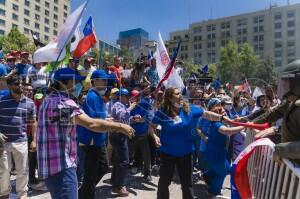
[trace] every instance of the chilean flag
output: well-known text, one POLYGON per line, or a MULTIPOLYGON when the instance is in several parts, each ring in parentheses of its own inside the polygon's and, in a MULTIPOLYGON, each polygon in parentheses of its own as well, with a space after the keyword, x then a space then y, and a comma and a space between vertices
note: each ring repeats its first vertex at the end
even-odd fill
POLYGON ((231 168, 231 198, 234 199, 245 199, 252 198, 252 193, 249 181, 247 168, 248 162, 248 161, 253 153, 257 147, 262 146, 268 146, 272 148, 274 150, 275 145, 270 139, 266 138, 262 138, 262 139, 257 140, 252 143, 245 148, 239 155, 234 162, 231 168))
POLYGON ((97 41, 94 29, 92 17, 90 16, 84 28, 83 32, 84 36, 79 42, 76 48, 73 53, 73 58, 79 58, 83 56, 90 48, 92 48, 97 41))

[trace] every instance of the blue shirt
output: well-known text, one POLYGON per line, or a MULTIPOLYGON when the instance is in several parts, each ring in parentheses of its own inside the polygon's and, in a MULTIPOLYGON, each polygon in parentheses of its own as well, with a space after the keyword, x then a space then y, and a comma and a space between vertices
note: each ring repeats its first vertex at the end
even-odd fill
MULTIPOLYGON (((208 136, 211 123, 209 120, 205 119, 204 120, 203 118, 199 120, 197 125, 197 129, 198 127, 202 132, 204 135, 208 136)), ((206 149, 206 147, 207 143, 202 139, 201 138, 200 151, 204 152, 206 149)))
MULTIPOLYGON (((96 90, 92 89, 90 89, 87 94, 85 101, 82 106, 82 110, 90 117, 92 118, 105 119, 106 115, 105 105, 101 97, 96 90)), ((81 126, 78 126, 77 131, 78 129, 78 142, 87 145, 91 145, 98 146, 100 147, 105 145, 106 139, 106 133, 100 133, 94 132, 81 126)))
POLYGON ((4 64, 0 64, 0 77, 6 76, 7 74, 7 68, 4 64))
POLYGON ((136 123, 131 121, 131 125, 132 127, 135 131, 135 135, 144 135, 148 133, 148 119, 150 110, 148 110, 148 104, 146 103, 141 102, 131 111, 130 112, 130 116, 141 115, 141 116, 144 120, 144 121, 140 123, 136 123))
POLYGON ((161 130, 161 135, 160 140, 162 145, 159 150, 164 153, 178 157, 180 157, 190 153, 193 151, 192 140, 191 128, 192 128, 191 124, 195 119, 199 119, 202 115, 204 111, 200 108, 192 105, 190 107, 190 111, 187 115, 181 108, 179 112, 178 119, 173 119, 168 116, 161 110, 157 111, 152 119, 152 123, 161 125, 162 129, 161 130))
POLYGON ((24 96, 18 101, 16 101, 10 94, 5 96, 0 97, 0 132, 7 136, 8 138, 7 142, 19 142, 26 141, 27 139, 27 123, 30 121, 34 120, 36 116, 36 109, 34 104, 32 100, 24 96))
POLYGON ((211 122, 210 129, 209 127, 208 141, 206 151, 206 158, 207 156, 209 160, 216 161, 221 157, 222 157, 226 156, 227 152, 226 145, 228 137, 228 136, 223 134, 219 132, 220 126, 221 128, 224 124, 220 122, 211 122), (214 154, 219 154, 217 155, 212 155, 214 154))
POLYGON ((27 64, 18 63, 16 66, 17 71, 18 75, 22 76, 26 76, 27 74, 27 72, 29 68, 31 65, 27 64))

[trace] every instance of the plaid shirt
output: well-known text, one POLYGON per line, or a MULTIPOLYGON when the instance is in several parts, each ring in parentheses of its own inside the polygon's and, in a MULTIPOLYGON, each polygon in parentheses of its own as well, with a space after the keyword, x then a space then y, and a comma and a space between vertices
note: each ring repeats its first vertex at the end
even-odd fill
POLYGON ((75 102, 62 93, 52 93, 46 98, 45 98, 40 108, 38 119, 37 142, 37 148, 38 166, 39 178, 45 179, 58 173, 65 169, 69 168, 76 167, 77 150, 76 131, 76 126, 72 118, 77 115, 84 113, 75 102))

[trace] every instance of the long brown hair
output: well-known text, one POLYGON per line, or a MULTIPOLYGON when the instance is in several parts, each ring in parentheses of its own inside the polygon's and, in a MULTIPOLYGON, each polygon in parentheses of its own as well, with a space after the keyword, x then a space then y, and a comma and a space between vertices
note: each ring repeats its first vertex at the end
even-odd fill
MULTIPOLYGON (((178 115, 175 110, 175 108, 173 104, 173 102, 171 102, 171 100, 175 91, 178 88, 173 87, 169 87, 171 88, 166 89, 164 94, 162 106, 163 111, 169 116, 173 118, 174 117, 177 115, 178 115)), ((183 104, 183 111, 187 114, 188 114, 190 110, 189 103, 186 101, 184 101, 183 104)))

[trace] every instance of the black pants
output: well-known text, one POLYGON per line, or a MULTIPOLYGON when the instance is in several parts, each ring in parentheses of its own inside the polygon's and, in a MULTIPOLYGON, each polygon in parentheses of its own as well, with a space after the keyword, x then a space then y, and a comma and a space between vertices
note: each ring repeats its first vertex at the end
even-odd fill
POLYGON ((141 155, 141 159, 143 160, 144 164, 144 175, 146 176, 150 175, 150 151, 148 139, 148 134, 144 135, 138 136, 136 136, 133 138, 130 146, 130 156, 133 160, 137 150, 138 151, 139 151, 141 155))
POLYGON ((113 188, 114 187, 118 188, 124 186, 125 186, 125 180, 127 176, 129 163, 128 145, 127 142, 127 136, 124 135, 120 133, 112 133, 110 136, 110 142, 113 147, 113 168, 111 178, 113 188))
POLYGON ((168 188, 171 183, 174 172, 176 165, 179 176, 181 184, 182 189, 183 199, 190 199, 194 198, 192 183, 192 171, 193 165, 192 154, 189 154, 182 157, 177 157, 173 156, 163 153, 161 153, 160 168, 160 176, 158 184, 158 188, 157 197, 159 199, 169 199, 169 190, 168 188))
POLYGON ((79 191, 79 198, 84 199, 93 199, 95 195, 95 189, 97 184, 99 183, 102 178, 108 171, 107 151, 105 146, 100 147, 94 146, 83 146, 84 152, 85 150, 84 171, 84 176, 83 183, 79 191))
POLYGON ((35 170, 37 167, 37 154, 35 150, 35 152, 31 152, 30 149, 30 145, 32 141, 32 135, 28 135, 28 158, 29 174, 29 182, 30 184, 34 184, 37 183, 37 180, 35 176, 35 170))

